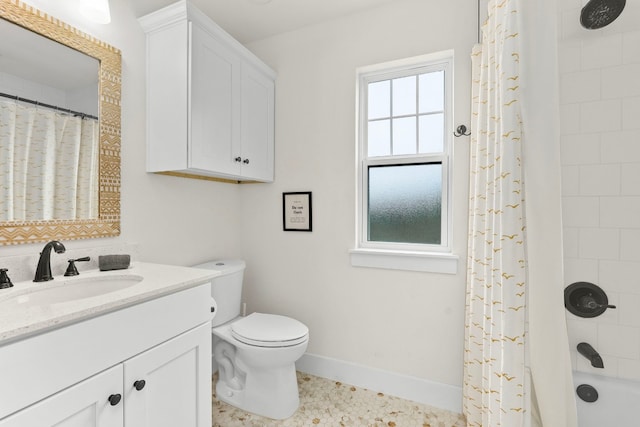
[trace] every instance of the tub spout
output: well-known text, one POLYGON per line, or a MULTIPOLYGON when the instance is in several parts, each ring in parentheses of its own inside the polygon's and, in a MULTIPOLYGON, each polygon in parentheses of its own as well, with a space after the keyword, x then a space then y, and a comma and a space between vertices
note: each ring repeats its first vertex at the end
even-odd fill
POLYGON ((579 353, 588 359, 593 367, 598 368, 604 368, 603 362, 601 357, 597 351, 589 344, 584 342, 582 342, 577 345, 577 349, 579 353))

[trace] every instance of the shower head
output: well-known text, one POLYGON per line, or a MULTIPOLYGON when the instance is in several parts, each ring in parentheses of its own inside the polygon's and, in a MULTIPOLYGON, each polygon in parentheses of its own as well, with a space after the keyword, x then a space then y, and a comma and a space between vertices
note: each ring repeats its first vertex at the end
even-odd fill
POLYGON ((587 29, 598 29, 610 24, 612 22, 621 14, 626 4, 626 0, 589 0, 587 4, 582 9, 580 17, 580 21, 582 26, 587 29))

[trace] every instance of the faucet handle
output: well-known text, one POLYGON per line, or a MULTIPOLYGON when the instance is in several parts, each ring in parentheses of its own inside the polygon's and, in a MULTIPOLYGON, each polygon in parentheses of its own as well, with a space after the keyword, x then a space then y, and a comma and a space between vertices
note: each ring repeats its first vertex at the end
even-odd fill
POLYGON ((86 256, 88 257, 76 258, 78 259, 72 259, 68 260, 69 264, 64 276, 75 276, 79 275, 79 273, 75 265, 75 262, 88 261, 90 261, 90 257, 86 256))
POLYGON ((4 268, 0 268, 0 289, 4 289, 8 288, 13 287, 13 285, 10 279, 7 274, 8 269, 4 268))

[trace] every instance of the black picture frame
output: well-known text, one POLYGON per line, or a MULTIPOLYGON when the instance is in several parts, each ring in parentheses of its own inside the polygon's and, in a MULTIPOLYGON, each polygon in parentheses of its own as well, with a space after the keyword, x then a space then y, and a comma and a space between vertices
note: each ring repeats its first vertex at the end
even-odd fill
POLYGON ((311 190, 306 192, 283 192, 282 202, 283 206, 283 231, 293 231, 312 232, 312 194, 311 190))

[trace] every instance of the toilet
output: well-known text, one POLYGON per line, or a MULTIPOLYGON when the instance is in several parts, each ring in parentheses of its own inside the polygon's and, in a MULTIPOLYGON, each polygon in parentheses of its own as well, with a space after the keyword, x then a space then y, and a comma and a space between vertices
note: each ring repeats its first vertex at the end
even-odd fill
POLYGON ((296 374, 295 363, 304 353, 308 345, 309 335, 308 329, 303 323, 288 317, 274 314, 256 313, 241 317, 241 296, 245 266, 245 262, 241 260, 221 260, 207 262, 193 267, 220 271, 222 274, 212 279, 212 296, 217 307, 212 321, 213 353, 219 374, 216 389, 217 397, 224 402, 248 412, 274 419, 285 419, 294 414, 299 405, 299 395, 296 374))

